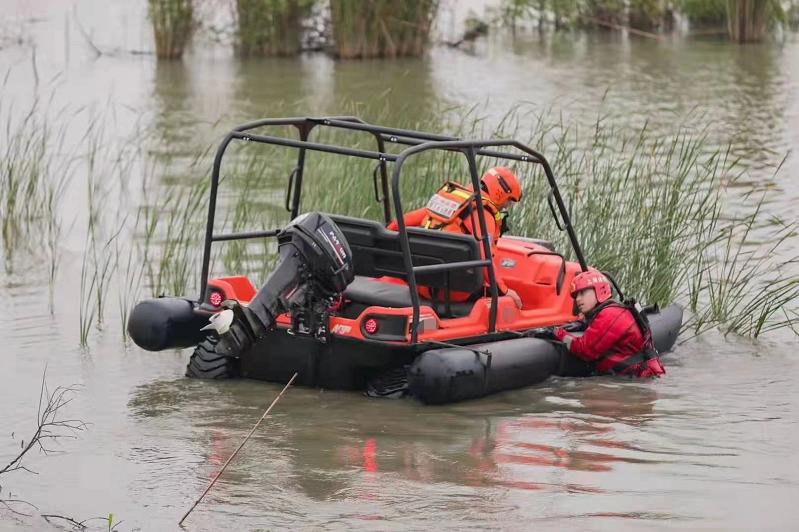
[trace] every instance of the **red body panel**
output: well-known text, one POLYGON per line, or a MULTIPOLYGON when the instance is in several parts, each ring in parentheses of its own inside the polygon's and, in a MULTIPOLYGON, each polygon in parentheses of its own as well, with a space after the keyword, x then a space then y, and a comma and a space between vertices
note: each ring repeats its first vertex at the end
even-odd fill
MULTIPOLYGON (((513 300, 507 296, 498 297, 496 330, 500 332, 510 330, 522 330, 565 323, 574 320, 573 302, 568 292, 569 283, 580 270, 578 263, 567 262, 559 295, 556 286, 563 262, 559 256, 540 254, 550 252, 545 248, 532 242, 513 239, 499 239, 494 259, 496 275, 519 294, 523 304, 522 309, 517 308, 513 300)), ((420 327, 418 337, 420 343, 428 340, 449 341, 488 334, 491 301, 490 297, 483 297, 475 302, 469 315, 452 318, 441 318, 430 306, 421 305, 420 310, 420 327)), ((412 318, 412 307, 398 308, 369 306, 354 320, 337 314, 330 318, 328 329, 331 334, 357 339, 367 339, 360 324, 368 315, 391 316, 405 316, 408 324, 405 329, 406 342, 410 341, 409 329, 412 318)), ((223 291, 226 299, 235 299, 242 303, 247 303, 255 296, 255 290, 246 277, 236 276, 213 279, 208 282, 211 288, 223 291)), ((284 314, 277 318, 277 326, 289 328, 291 322, 289 316, 284 314)), ((396 278, 380 278, 378 281, 405 285, 404 281, 396 278)))
POLYGON ((243 304, 249 302, 255 296, 256 290, 246 276, 231 276, 211 279, 207 282, 210 289, 219 291, 224 295, 223 299, 231 299, 236 300, 243 304))

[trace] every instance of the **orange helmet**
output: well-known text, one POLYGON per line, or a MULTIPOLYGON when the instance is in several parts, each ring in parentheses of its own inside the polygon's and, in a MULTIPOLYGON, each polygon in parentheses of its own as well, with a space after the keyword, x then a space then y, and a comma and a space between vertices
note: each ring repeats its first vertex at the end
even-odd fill
POLYGON ((588 271, 582 272, 575 276, 571 284, 571 296, 575 297, 578 292, 588 288, 593 288, 598 303, 602 303, 611 298, 612 294, 610 282, 602 273, 594 269, 589 269, 588 271))
POLYGON ((521 198, 522 194, 520 183, 518 179, 512 171, 505 167, 495 167, 488 170, 481 178, 481 187, 486 196, 498 207, 501 208, 510 201, 518 202, 521 198))

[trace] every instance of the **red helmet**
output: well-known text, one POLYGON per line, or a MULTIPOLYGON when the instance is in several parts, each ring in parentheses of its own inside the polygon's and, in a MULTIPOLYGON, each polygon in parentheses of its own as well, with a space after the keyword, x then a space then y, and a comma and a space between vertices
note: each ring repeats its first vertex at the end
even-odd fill
POLYGON ((598 303, 602 303, 611 298, 612 292, 610 283, 606 277, 599 270, 591 269, 575 276, 571 284, 571 296, 574 298, 579 291, 589 288, 593 288, 598 303))
POLYGON ((498 207, 501 208, 509 201, 517 202, 521 199, 522 193, 519 180, 511 170, 505 167, 494 167, 487 171, 481 178, 481 187, 486 196, 498 207))

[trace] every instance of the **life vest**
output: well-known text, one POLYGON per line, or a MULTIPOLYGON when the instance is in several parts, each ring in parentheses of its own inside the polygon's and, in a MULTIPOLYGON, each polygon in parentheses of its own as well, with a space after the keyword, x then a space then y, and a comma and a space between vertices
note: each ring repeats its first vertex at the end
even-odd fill
POLYGON ((595 308, 590 316, 586 318, 586 326, 590 325, 603 309, 610 307, 622 308, 630 312, 641 333, 644 343, 642 349, 636 353, 630 355, 615 364, 608 370, 600 372, 598 368, 601 363, 617 353, 612 349, 590 362, 596 374, 603 373, 609 373, 613 375, 627 374, 632 367, 639 366, 642 370, 646 369, 648 361, 654 359, 659 361, 659 354, 654 346, 651 334, 651 328, 645 314, 641 312, 635 300, 631 299, 621 303, 611 300, 606 301, 595 308))
MULTIPOLYGON (((432 196, 425 207, 427 213, 420 227, 430 229, 471 234, 464 223, 474 212, 474 194, 471 190, 460 184, 448 181, 432 196)), ((496 205, 486 197, 481 195, 482 205, 496 221, 495 225, 498 233, 502 225, 503 217, 496 205)), ((496 242, 500 234, 491 235, 493 242, 496 242)))

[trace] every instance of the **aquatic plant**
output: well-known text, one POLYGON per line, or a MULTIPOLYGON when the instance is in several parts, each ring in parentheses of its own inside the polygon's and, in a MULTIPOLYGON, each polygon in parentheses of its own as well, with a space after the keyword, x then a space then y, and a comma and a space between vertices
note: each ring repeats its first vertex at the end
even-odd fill
POLYGON ((20 110, 11 105, 0 106, 0 123, 5 124, 0 133, 0 237, 2 241, 1 254, 4 258, 6 273, 14 270, 14 256, 22 251, 35 254, 46 253, 48 269, 48 300, 52 313, 55 281, 60 262, 58 243, 61 233, 61 218, 57 208, 58 201, 74 172, 74 158, 56 158, 64 149, 66 138, 66 126, 61 113, 54 113, 53 123, 42 117, 49 113, 37 98, 28 109, 20 110))
POLYGON ((236 16, 237 30, 235 47, 238 55, 242 57, 255 56, 287 56, 296 55, 300 50, 303 31, 302 22, 310 13, 315 0, 236 0, 236 16))
POLYGON ((672 2, 657 0, 504 0, 501 7, 501 20, 513 27, 521 21, 532 20, 542 29, 554 23, 555 30, 567 27, 597 27, 618 29, 627 28, 640 32, 653 32, 672 31, 674 12, 678 12, 690 20, 693 25, 726 27, 730 39, 739 42, 759 41, 763 39, 769 26, 776 21, 784 20, 786 15, 780 0, 679 0, 672 2))
POLYGON ((180 59, 190 39, 195 26, 193 0, 148 0, 148 15, 152 25, 156 47, 156 54, 159 59, 180 59))
POLYGON ((12 131, 11 117, 7 118, 4 152, 0 158, 0 226, 4 247, 10 251, 18 236, 26 230, 26 223, 38 218, 39 197, 42 191, 46 170, 41 164, 48 159, 44 155, 50 140, 45 129, 36 127, 30 114, 12 131))
POLYGON ((433 20, 438 8, 438 0, 410 0, 402 2, 393 2, 389 0, 365 0, 361 2, 355 2, 348 0, 330 0, 330 6, 332 30, 334 42, 334 54, 341 59, 418 56, 424 53, 427 47, 433 20))
POLYGON ((764 38, 770 22, 783 18, 784 14, 779 0, 727 0, 727 15, 728 31, 730 39, 737 42, 751 42, 760 41, 764 38))
MULTIPOLYGON (((645 125, 635 131, 603 115, 590 127, 565 120, 558 113, 519 107, 494 121, 480 115, 479 107, 439 109, 417 122, 392 122, 398 127, 444 132, 466 138, 516 138, 543 151, 551 161, 588 261, 615 276, 627 294, 649 303, 682 302, 692 314, 688 327, 696 334, 715 327, 724 332, 754 336, 781 328, 796 331, 799 281, 776 257, 795 242, 796 226, 771 221, 760 207, 762 199, 747 213, 728 219, 724 184, 748 172, 728 149, 714 149, 694 121, 677 128, 672 135, 655 135, 645 125)), ((93 326, 101 324, 115 289, 123 329, 130 309, 141 293, 195 296, 197 289, 213 149, 208 146, 168 153, 143 147, 162 145, 157 137, 140 136, 143 144, 133 149, 105 145, 102 129, 89 120, 89 129, 67 160, 87 173, 86 245, 81 266, 79 322, 81 344, 87 344, 93 326), (127 175, 134 172, 141 176, 142 192, 134 204, 125 204, 127 175)), ((238 142, 224 160, 215 231, 222 232, 280 228, 288 221, 286 187, 297 156, 293 150, 238 142)), ((45 200, 28 208, 42 214, 29 217, 58 227, 57 199, 64 157, 38 147, 44 128, 38 126, 7 146, 4 179, 0 194, 6 234, 25 242, 26 196, 45 200)), ((376 199, 372 181, 378 162, 313 152, 307 155, 301 210, 319 210, 383 220, 383 205, 376 199)), ((559 250, 570 253, 567 240, 551 219, 546 201, 547 184, 535 166, 512 164, 522 180, 526 197, 513 211, 512 234, 551 239, 559 250)), ((406 210, 422 205, 444 178, 465 181, 468 172, 461 153, 430 153, 408 159, 403 171, 402 193, 406 210)), ((275 239, 214 244, 211 275, 239 273, 251 276, 256 285, 263 280, 275 261, 275 239)), ((374 150, 374 139, 368 134, 315 130, 314 140, 374 150)), ((385 109, 356 109, 377 123, 390 123, 385 109)), ((57 257, 59 233, 53 228, 48 246, 57 257)), ((479 160, 481 170, 506 161, 479 160)), ((57 124, 49 124, 46 131, 58 131, 57 124)), ((55 284, 55 268, 47 273, 55 284)))
POLYGON ((688 17, 692 26, 706 27, 711 26, 724 27, 727 23, 727 0, 680 0, 678 3, 678 8, 681 13, 688 17))
MULTIPOLYGON (((753 213, 726 222, 724 189, 721 184, 747 172, 729 149, 710 150, 705 135, 689 124, 664 138, 649 133, 646 125, 636 131, 616 126, 601 116, 589 131, 549 113, 526 113, 516 108, 492 127, 467 110, 449 125, 449 133, 472 138, 517 138, 544 150, 555 170, 588 262, 614 275, 627 294, 644 302, 664 305, 676 300, 687 306, 693 315, 687 326, 698 332, 716 327, 724 332, 755 336, 767 331, 791 326, 791 315, 799 290, 799 281, 771 259, 796 232, 793 226, 784 226, 775 234, 765 225, 758 203, 753 213), (755 249, 750 238, 753 232, 768 236, 771 246, 755 249)), ((313 158, 306 169, 308 187, 303 192, 304 208, 382 219, 382 209, 368 186, 374 163, 324 155, 317 164, 313 158)), ((514 165, 524 184, 525 200, 513 209, 512 234, 551 239, 563 253, 571 254, 568 240, 551 219, 545 199, 549 189, 540 171, 518 164, 514 165)), ((467 174, 462 155, 409 159, 403 171, 406 178, 402 196, 408 209, 420 206, 444 177, 464 181, 467 174)), ((481 160, 482 169, 501 161, 481 160)), ((367 141, 359 141, 358 148, 368 148, 367 141)))

